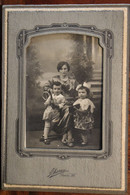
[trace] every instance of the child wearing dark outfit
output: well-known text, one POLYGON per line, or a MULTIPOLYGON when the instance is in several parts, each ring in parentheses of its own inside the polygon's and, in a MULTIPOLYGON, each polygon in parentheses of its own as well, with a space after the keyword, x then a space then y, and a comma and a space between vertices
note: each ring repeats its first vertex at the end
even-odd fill
POLYGON ((73 103, 74 109, 75 107, 74 118, 74 128, 80 130, 81 139, 82 139, 81 145, 86 145, 87 143, 87 136, 88 130, 89 130, 93 128, 94 121, 93 116, 92 117, 95 107, 93 103, 88 97, 90 91, 89 88, 88 83, 86 83, 84 82, 81 86, 81 84, 77 86, 76 90, 78 91, 78 99, 73 103))

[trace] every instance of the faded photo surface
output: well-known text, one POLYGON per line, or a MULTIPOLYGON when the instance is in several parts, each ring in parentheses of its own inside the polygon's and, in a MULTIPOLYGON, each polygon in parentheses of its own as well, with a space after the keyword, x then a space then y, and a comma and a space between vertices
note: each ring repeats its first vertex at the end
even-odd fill
POLYGON ((103 49, 100 45, 99 38, 80 34, 62 33, 56 33, 58 34, 43 35, 32 37, 26 49, 26 124, 26 144, 27 148, 69 149, 94 150, 102 150, 102 109, 103 65, 103 49))

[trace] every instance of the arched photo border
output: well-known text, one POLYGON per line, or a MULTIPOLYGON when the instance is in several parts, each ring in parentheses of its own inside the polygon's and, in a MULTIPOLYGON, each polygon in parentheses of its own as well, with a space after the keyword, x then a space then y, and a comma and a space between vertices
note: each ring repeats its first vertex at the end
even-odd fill
POLYGON ((57 157, 60 159, 67 159, 71 157, 92 157, 96 159, 105 159, 111 154, 112 150, 112 125, 110 105, 111 105, 111 82, 112 60, 114 47, 113 40, 113 34, 109 29, 101 30, 98 29, 94 26, 81 26, 78 24, 61 23, 63 24, 54 24, 47 26, 35 26, 33 30, 28 30, 24 29, 19 32, 17 39, 17 55, 19 66, 19 112, 19 117, 17 121, 17 138, 16 149, 18 153, 21 157, 44 156, 50 156, 57 157), (102 114, 103 118, 102 121, 102 150, 90 150, 58 149, 33 148, 27 148, 26 145, 26 59, 25 57, 26 49, 32 37, 40 36, 41 35, 57 34, 60 33, 69 33, 92 36, 99 38, 100 45, 103 49, 103 94, 102 109, 103 107, 102 114))

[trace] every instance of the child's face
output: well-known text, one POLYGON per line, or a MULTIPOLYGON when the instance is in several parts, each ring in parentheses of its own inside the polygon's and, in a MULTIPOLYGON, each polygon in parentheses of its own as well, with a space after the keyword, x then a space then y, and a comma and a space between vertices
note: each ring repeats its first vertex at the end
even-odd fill
POLYGON ((53 85, 53 91, 54 95, 59 95, 61 92, 61 86, 59 86, 53 85))
POLYGON ((78 92, 78 97, 82 99, 85 99, 87 96, 87 91, 84 89, 79 89, 78 92))

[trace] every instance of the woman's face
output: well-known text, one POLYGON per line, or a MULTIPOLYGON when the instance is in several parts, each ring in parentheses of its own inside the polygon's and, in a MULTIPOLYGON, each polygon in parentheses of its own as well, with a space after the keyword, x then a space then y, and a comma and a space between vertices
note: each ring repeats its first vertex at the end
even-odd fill
POLYGON ((67 65, 63 65, 59 71, 63 76, 66 76, 68 73, 68 69, 67 65))

